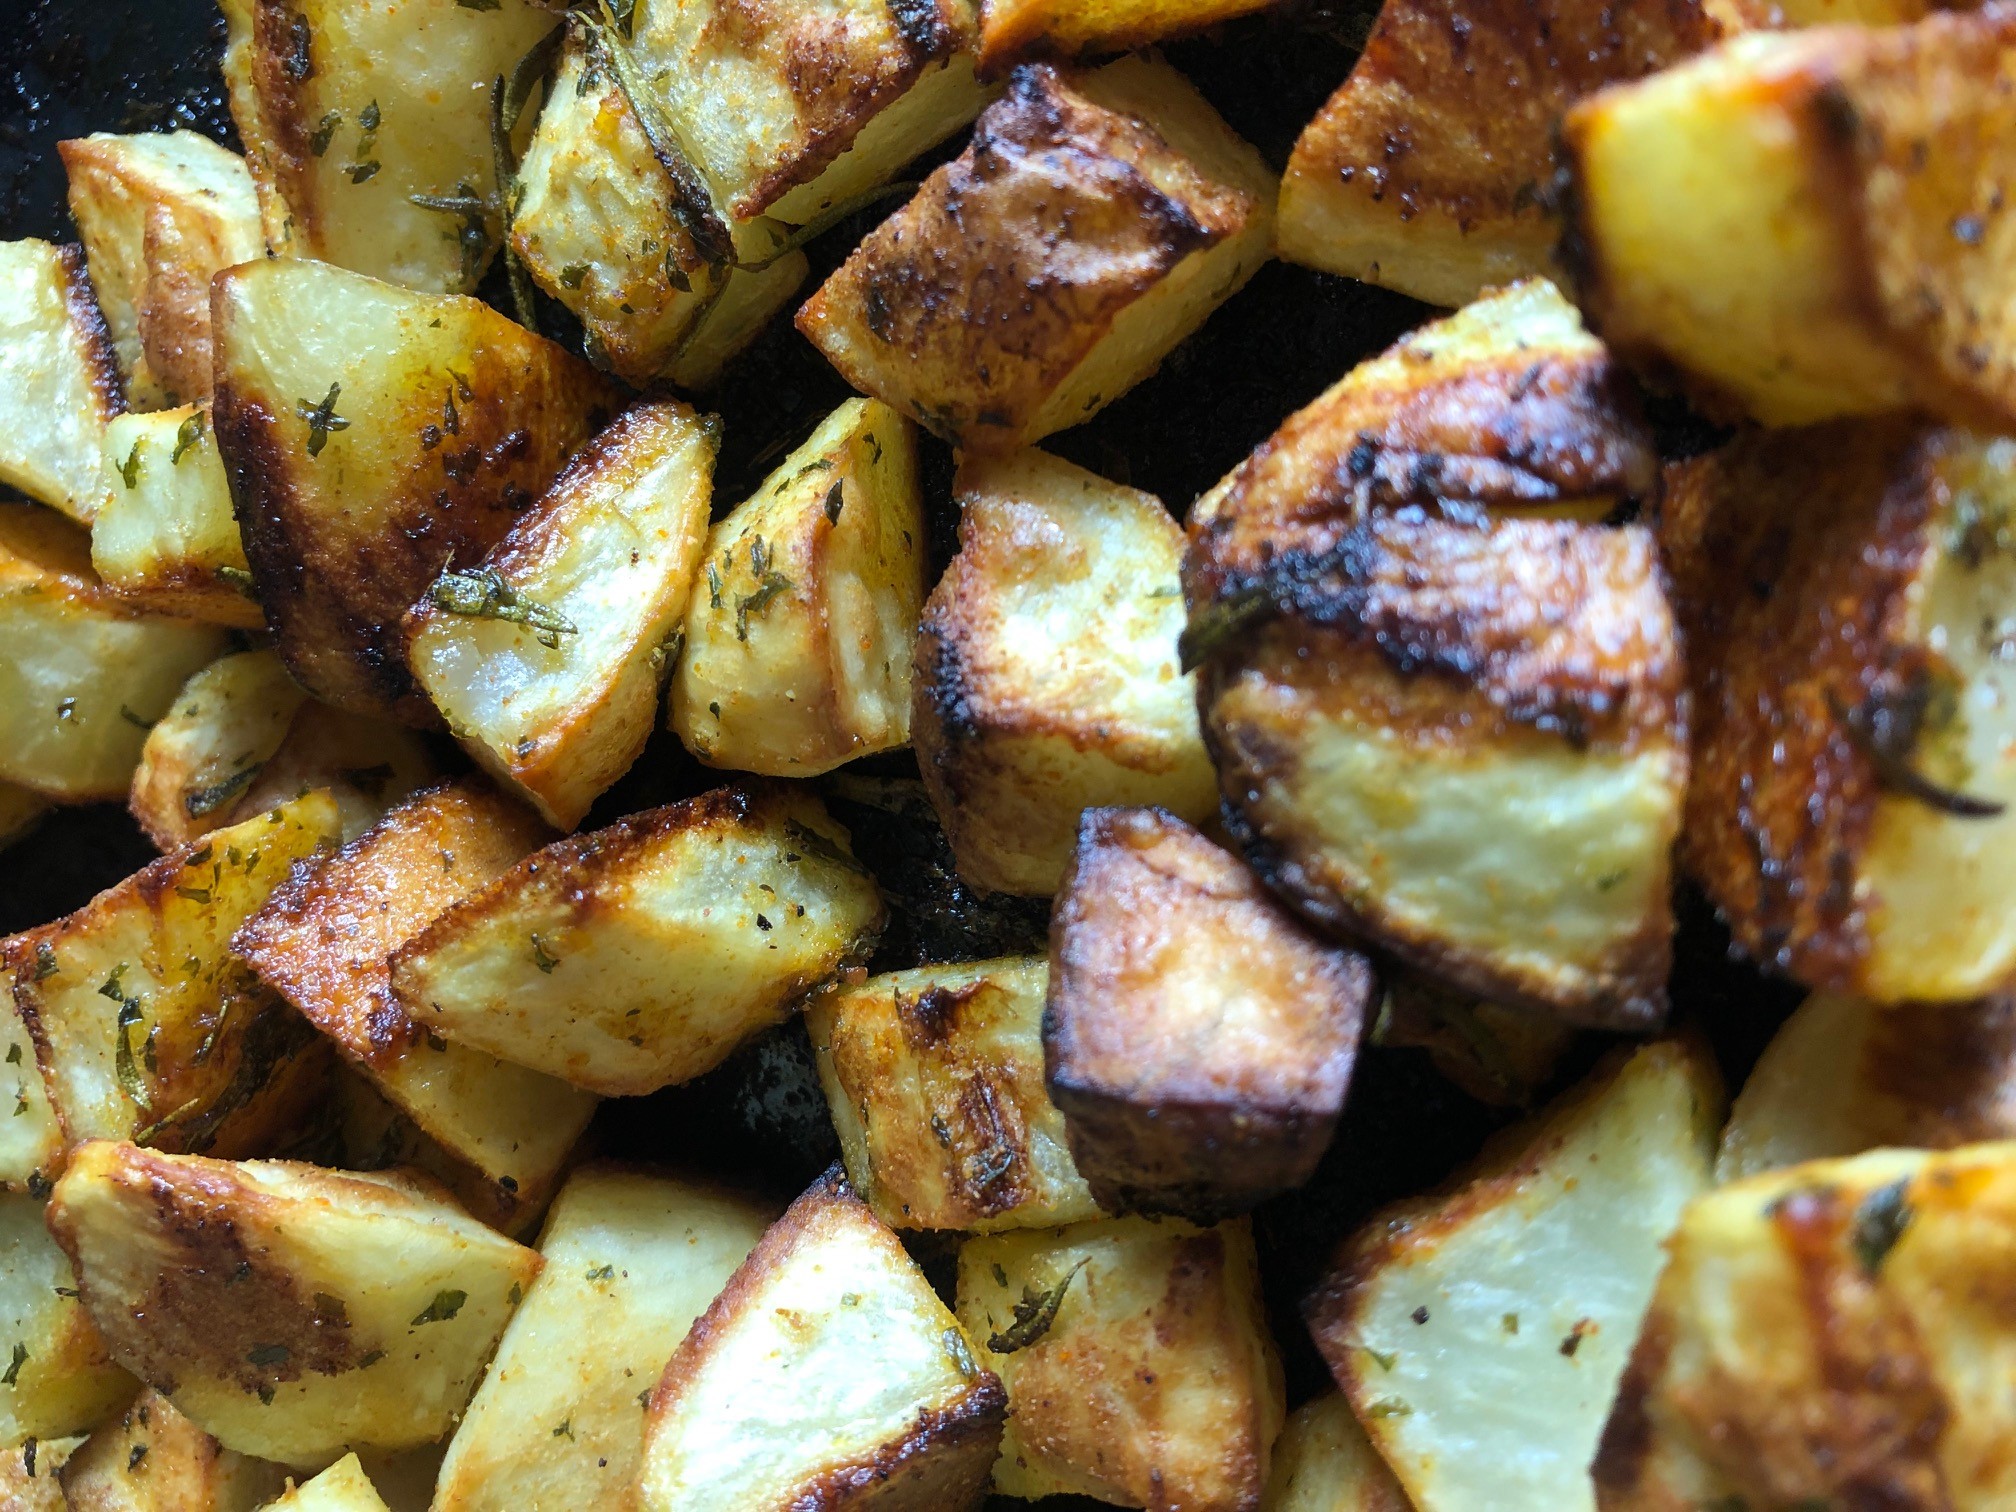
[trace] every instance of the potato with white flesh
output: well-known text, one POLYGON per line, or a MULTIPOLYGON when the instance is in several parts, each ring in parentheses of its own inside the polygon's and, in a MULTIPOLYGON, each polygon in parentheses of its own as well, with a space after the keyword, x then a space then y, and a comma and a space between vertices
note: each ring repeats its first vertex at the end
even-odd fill
POLYGON ((64 1467, 61 1478, 69 1512, 253 1512, 282 1491, 286 1478, 282 1467, 226 1449, 184 1415, 164 1394, 147 1388, 115 1419, 104 1424, 78 1448, 64 1467))
POLYGON ((1272 249, 1274 176, 1251 146, 1236 137, 1188 81, 1161 61, 1129 57, 1092 73, 1063 73, 1048 65, 1024 65, 981 118, 967 152, 931 175, 916 196, 863 242, 797 315, 798 326, 856 389, 880 398, 967 453, 1006 452, 1083 421, 1142 380, 1265 262, 1272 249))
POLYGON ((56 1437, 88 1431, 113 1413, 134 1391, 133 1379, 111 1360, 102 1337, 79 1301, 71 1263, 46 1229, 41 1196, 0 1195, 0 1438, 11 1444, 28 1437, 56 1437))
POLYGON ((68 202, 87 254, 90 277, 125 378, 128 399, 136 409, 153 410, 207 401, 213 386, 209 288, 216 272, 266 255, 258 199, 243 159, 195 132, 179 130, 131 135, 101 133, 56 144, 68 179, 68 202))
POLYGON ((393 954, 392 988, 408 1012, 452 1040, 609 1096, 638 1095, 693 1078, 721 1063, 744 1039, 786 1018, 797 1000, 866 955, 885 918, 875 881, 851 855, 847 834, 806 791, 749 784, 626 817, 606 829, 565 839, 532 855, 486 888, 457 903, 393 954))
POLYGON ((83 1440, 74 1436, 47 1440, 31 1437, 0 1450, 0 1512, 79 1512, 66 1501, 59 1474, 83 1440))
POLYGON ((578 358, 473 299, 421 295, 323 264, 278 258, 227 271, 214 284, 217 379, 213 418, 257 592, 290 670, 311 693, 342 709, 427 725, 439 719, 405 667, 401 618, 448 567, 472 567, 617 409, 614 386, 578 358))
POLYGON ((1763 965, 1813 987, 1886 1001, 1965 1001, 2001 990, 2016 968, 2016 811, 2016 443, 1896 420, 1747 435, 1724 451, 1675 466, 1668 480, 1660 533, 1687 642, 1696 735, 1681 858, 1729 923, 1736 942, 1763 965))
POLYGON ((0 990, 0 1058, 0 1109, 8 1110, 0 1120, 0 1193, 27 1192, 44 1197, 66 1154, 67 1143, 38 1062, 34 1040, 10 990, 0 990))
POLYGON ((965 879, 982 888, 1043 896, 1055 891, 1070 860, 1081 810, 1096 806, 1157 805, 1190 822, 1203 822, 1217 807, 1216 780, 1199 732, 1193 680, 1179 671, 1181 529, 1153 496, 1112 483, 1036 450, 1007 459, 966 461, 957 478, 960 550, 927 601, 917 646, 911 730, 923 779, 965 879))
POLYGON ((538 1245, 545 1264, 504 1333, 498 1352, 450 1445, 433 1502, 434 1512, 592 1512, 621 1503, 636 1476, 641 1455, 644 1406, 675 1349, 761 1238, 776 1211, 711 1187, 611 1168, 576 1172, 555 1201, 538 1245))
POLYGON ((0 484, 8 485, 88 525, 104 492, 100 455, 104 425, 125 408, 116 353, 88 278, 83 248, 34 240, 0 242, 0 484))
POLYGON ((1120 52, 1139 49, 1167 38, 1198 32, 1262 8, 1266 0, 980 0, 980 62, 983 75, 992 76, 1028 55, 1069 56, 1120 52))
POLYGON ((319 791, 173 851, 65 918, 5 940, 0 956, 68 1144, 94 1139, 130 1139, 165 1149, 250 1153, 287 1128, 319 1091, 326 1066, 314 1034, 285 1004, 261 986, 231 949, 231 935, 300 861, 336 839, 335 802, 319 791))
POLYGON ((806 1022, 852 1187, 882 1220, 897 1228, 985 1231, 1060 1224, 1097 1216, 1100 1211, 1072 1163, 1062 1119, 1045 1091, 1041 1029, 1048 969, 1041 958, 1011 959, 895 972, 829 993, 807 1007, 806 1022))
POLYGON ((309 1020, 421 1130, 496 1191, 480 1208, 485 1216, 536 1210, 551 1192, 571 1148, 591 1117, 597 1099, 558 1081, 459 1043, 445 1041, 408 1015, 391 991, 393 953, 456 902, 487 886, 551 837, 532 815, 478 779, 464 779, 415 794, 338 852, 297 868, 235 934, 231 945, 261 979, 309 1020))
POLYGON ((1594 325, 1622 355, 1681 377, 1697 402, 1781 426, 1909 408, 1999 432, 2016 420, 2016 330, 2010 319, 2016 219, 2001 191, 2016 165, 2016 12, 1991 6, 1936 14, 1909 26, 1843 27, 1744 36, 1648 79, 1599 92, 1569 113, 1561 131, 1572 178, 1566 252, 1594 325))
POLYGON ((1532 1120, 1496 1137, 1471 1169, 1439 1193, 1402 1203, 1376 1218, 1340 1250, 1332 1273, 1308 1304, 1309 1323, 1321 1353, 1377 1447, 1421 1512, 1573 1512, 1594 1506, 1588 1466, 1663 1260, 1662 1245, 1688 1203, 1707 1189, 1722 1098, 1718 1075, 1704 1046, 1664 1040, 1634 1051, 1615 1051, 1586 1081, 1532 1120))
POLYGON ((1001 1435, 1006 1400, 1000 1379, 976 1362, 978 1352, 897 1239, 833 1172, 814 1184, 768 1231, 679 1345, 650 1401, 635 1498, 639 1512, 779 1512, 805 1508, 846 1508, 850 1512, 946 1512, 978 1505, 1001 1435))
POLYGON ((1367 959, 1319 937, 1269 895, 1243 863, 1164 810, 1088 809, 1081 820, 1076 855, 1054 905, 1050 929, 1050 974, 1043 1035, 1049 1093, 1063 1115, 1072 1156, 1098 1202, 1109 1211, 1173 1212, 1207 1223, 1306 1182, 1329 1143, 1343 1106, 1373 981, 1367 959))
POLYGON ((2000 1508, 2016 1497, 2016 1467, 2009 1458, 2011 1336, 2002 1299, 2011 1285, 2016 1223, 2016 1144, 1991 1142, 1942 1153, 1881 1149, 1849 1159, 1814 1161, 1726 1186, 1692 1205, 1668 1245, 1669 1256, 1593 1466, 1597 1505, 1606 1512, 1679 1512, 1737 1506, 1780 1512, 1803 1507, 2000 1508))
MULTIPOLYGON (((526 1241, 552 1194, 551 1189, 532 1193, 510 1190, 436 1141, 390 1100, 366 1073, 339 1059, 333 1071, 331 1093, 324 1113, 329 1145, 290 1152, 345 1170, 369 1171, 408 1168, 438 1181, 470 1215, 510 1237, 526 1241)), ((427 1496, 418 1498, 423 1512, 427 1496)))
POLYGON ((491 123, 493 82, 509 75, 559 22, 532 0, 405 0, 362 6, 349 0, 219 0, 229 28, 222 73, 258 195, 268 244, 279 255, 327 262, 429 293, 472 291, 489 265, 504 221, 491 123))
POLYGON ((1270 1449, 1284 1418, 1282 1370, 1265 1324, 1253 1239, 1243 1218, 1202 1229, 1180 1220, 1132 1217, 972 1238, 958 1254, 957 1312, 983 1363, 1001 1374, 1011 1412, 993 1477, 997 1492, 1026 1500, 1070 1491, 1123 1506, 1229 1512, 1255 1507, 1268 1478, 1270 1449))
POLYGON ((118 1361, 232 1450, 292 1464, 315 1464, 352 1446, 419 1446, 444 1435, 461 1412, 511 1311, 540 1269, 540 1257, 468 1217, 431 1183, 401 1175, 334 1172, 281 1161, 228 1162, 95 1141, 79 1149, 50 1199, 49 1227, 76 1265, 81 1299, 118 1361))
POLYGON ((675 400, 637 404, 574 456, 544 496, 529 508, 477 565, 444 573, 405 617, 406 658, 416 681, 478 764, 532 803, 558 829, 570 831, 641 753, 654 723, 667 660, 675 651, 707 535, 718 425, 675 400))
POLYGON ((685 616, 683 649, 669 691, 668 724, 707 765, 780 776, 811 777, 857 757, 907 745, 909 739, 913 645, 926 589, 925 524, 914 429, 902 416, 876 401, 855 399, 839 407, 740 505, 714 527, 706 542, 704 591, 697 583, 685 616))
POLYGON ((1269 1482, 1258 1512, 1413 1512, 1412 1504, 1358 1422, 1345 1396, 1332 1392, 1312 1400, 1291 1415, 1274 1447, 1269 1482))
POLYGON ((351 1453, 311 1478, 289 1488, 284 1495, 266 1505, 275 1512, 389 1512, 386 1502, 380 1495, 356 1454, 351 1453))

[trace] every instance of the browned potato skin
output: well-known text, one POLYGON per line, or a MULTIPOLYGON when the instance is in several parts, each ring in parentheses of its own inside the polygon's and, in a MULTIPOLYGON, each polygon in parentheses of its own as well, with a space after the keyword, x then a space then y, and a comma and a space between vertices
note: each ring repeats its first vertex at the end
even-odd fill
POLYGON ((1344 1101, 1372 979, 1370 964, 1356 953, 1323 941, 1270 897, 1244 865, 1164 810, 1090 809, 1082 817, 1076 854, 1052 913, 1050 990, 1044 1023, 1047 1078, 1052 1099, 1065 1115, 1073 1157, 1103 1209, 1169 1212, 1207 1224, 1307 1180, 1329 1142, 1344 1101), (1223 995, 1208 994, 1208 975, 1222 972, 1223 995))

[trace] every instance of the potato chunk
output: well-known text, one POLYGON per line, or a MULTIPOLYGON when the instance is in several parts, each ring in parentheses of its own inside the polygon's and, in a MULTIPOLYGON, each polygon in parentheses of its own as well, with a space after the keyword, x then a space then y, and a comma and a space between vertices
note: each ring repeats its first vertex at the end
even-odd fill
POLYGON ((1039 451, 966 464, 958 476, 960 550, 928 599, 917 645, 912 730, 926 787, 966 880, 998 891, 1042 895, 1054 892, 1069 862, 1081 810, 1102 805, 1154 804, 1196 823, 1216 809, 1216 783, 1198 729, 1193 681, 1179 672, 1181 530, 1153 496, 1111 483, 1039 451))
POLYGON ((1677 1231, 1593 1467, 1598 1505, 1607 1512, 1656 1512, 1695 1507, 1999 1507, 2016 1495, 2016 1468, 2009 1460, 2011 1339, 1999 1299, 2011 1283, 2011 1226, 2016 1223, 2016 1145, 2000 1142, 1940 1153, 1884 1149, 1845 1160, 1815 1161, 1726 1186, 1690 1207, 1677 1231))
POLYGON ((351 1453, 300 1485, 290 1487, 286 1493, 268 1505, 277 1512, 390 1512, 356 1454, 351 1453))
POLYGON ((416 680, 469 753, 561 830, 571 830, 641 753, 653 724, 670 641, 683 621, 707 532, 717 431, 683 403, 663 400, 632 407, 572 460, 547 492, 472 569, 449 569, 405 618, 407 659, 416 680))
POLYGON ((148 1388, 116 1419, 104 1424, 70 1457, 61 1474, 69 1512, 244 1512, 266 1504, 284 1488, 285 1474, 280 1466, 228 1450, 187 1418, 162 1393, 148 1388))
POLYGON ((292 674, 313 693, 340 708, 427 725, 438 718, 406 670, 401 619, 447 566, 472 566, 615 410, 613 387, 579 359, 474 300, 418 295, 322 264, 280 259, 230 270, 215 285, 217 372, 215 424, 257 590, 292 674))
POLYGON ((32 830, 51 805, 43 796, 17 784, 0 781, 0 851, 17 842, 32 830))
POLYGON ((222 64, 230 105, 258 191, 267 242, 278 255, 323 261, 428 293, 469 293, 488 267, 502 223, 491 132, 491 90, 558 22, 532 0, 486 0, 475 6, 452 0, 398 0, 363 6, 344 0, 219 0, 230 30, 222 64), (489 208, 474 216, 432 208, 420 200, 484 202, 489 208))
POLYGON ((764 1233, 774 1210, 704 1186, 612 1169, 588 1169, 574 1175, 555 1201, 539 1245, 545 1266, 505 1331, 498 1352, 450 1445, 433 1504, 435 1512, 589 1512, 620 1503, 636 1477, 642 1449, 643 1405, 693 1321, 706 1311, 764 1233))
POLYGON ((1308 1402, 1290 1416, 1275 1446, 1267 1491, 1260 1504, 1260 1512, 1413 1512, 1412 1504, 1363 1431, 1343 1394, 1332 1392, 1308 1402))
POLYGON ((389 1174, 338 1173, 285 1162, 227 1162, 95 1141, 79 1149, 50 1200, 49 1227, 76 1264, 82 1300, 118 1360, 228 1448, 292 1464, 317 1463, 358 1444, 389 1447, 423 1444, 444 1435, 463 1406, 518 1297, 540 1270, 540 1257, 472 1220, 430 1184, 389 1174))
POLYGON ((560 841, 531 856, 486 888, 461 901, 393 953, 392 987, 410 1014, 454 1040, 606 1095, 636 1095, 689 1079, 714 1067, 748 1036, 785 1018, 796 999, 866 953, 885 916, 877 885, 847 850, 847 835, 808 793, 743 785, 628 817, 606 829, 560 841))
POLYGON ((91 1512, 67 1502, 58 1475, 83 1440, 74 1436, 45 1441, 31 1436, 0 1451, 0 1507, 7 1512, 91 1512))
POLYGON ((1039 957, 896 972, 827 995, 807 1009, 807 1025, 852 1186, 884 1221, 897 1228, 985 1231, 1073 1222, 1099 1213, 1066 1148, 1063 1121, 1044 1088, 1042 1025, 1047 967, 1039 957))
POLYGON ((1584 1083, 1536 1118, 1498 1137, 1468 1174, 1439 1194, 1400 1204, 1377 1218, 1339 1251, 1332 1274, 1309 1304, 1311 1332, 1359 1418, 1421 1512, 1573 1512, 1594 1506, 1588 1467, 1634 1334, 1658 1278, 1663 1242, 1688 1202, 1707 1188, 1722 1093, 1706 1048, 1664 1041, 1614 1054, 1584 1083))
POLYGON ((1202 30, 1261 8, 1265 0, 981 0, 980 66, 989 76, 1032 53, 1072 55, 1118 52, 1140 48, 1167 38, 1202 30))
POLYGON ((1235 136, 1185 78, 1157 60, 1127 59, 1090 74, 1063 74, 1047 65, 1025 65, 984 115, 965 154, 933 173, 918 194, 864 242, 799 312, 798 325, 854 387, 888 403, 967 452, 1007 452, 1082 421, 1146 377, 1268 258, 1271 243, 1273 180, 1255 150, 1235 136))
POLYGON ((970 1239, 960 1248, 956 1311, 969 1336, 986 1344, 979 1358, 999 1373, 1008 1391, 1010 1419, 993 1472, 996 1490, 1027 1499, 1070 1491, 1126 1506, 1232 1512, 1256 1505, 1268 1475, 1270 1449, 1284 1416, 1282 1371, 1264 1321, 1252 1237, 1244 1219, 1201 1229, 1179 1220, 1132 1217, 970 1239))
POLYGON ((1742 437, 1727 450, 1674 468, 1660 528, 1688 646, 1697 735, 1682 855, 1745 949, 1765 965, 1811 986, 1883 1000, 1967 1000, 1999 990, 2016 970, 2016 916, 2007 905, 2016 874, 2016 540, 2016 443, 1892 421, 1742 437))
POLYGON ((90 275, 134 408, 152 410, 207 401, 212 389, 209 288, 217 271, 264 256, 266 249, 253 182, 242 158, 195 132, 182 130, 125 136, 101 133, 56 144, 69 182, 69 204, 87 253, 90 275))
POLYGON ((1740 37, 1674 69, 1599 93, 1568 113, 1562 132, 1573 175, 1572 261, 1594 325, 1622 354, 1678 371, 1700 401, 1781 426, 1908 408, 1999 430, 2016 418, 2016 342, 2010 285, 2016 218, 2000 191, 2016 166, 2016 14, 1993 7, 1937 14, 1908 27, 1844 27, 1740 37))
POLYGON ((28 1436, 56 1437, 88 1431, 116 1410, 135 1388, 131 1377, 111 1361, 104 1340, 78 1300, 71 1263, 44 1226, 44 1201, 38 1196, 0 1195, 0 1360, 0 1435, 13 1444, 28 1436))
POLYGON ((1268 894, 1245 865, 1166 812, 1152 809, 1092 809, 1081 818, 1077 851, 1052 913, 1049 991, 1043 1036, 1050 1092, 1064 1118, 1073 1157, 1100 1204, 1111 1211, 1175 1212, 1207 1223, 1309 1180, 1341 1113, 1372 984, 1371 966, 1362 956, 1319 938, 1268 894))
POLYGON ((668 723, 688 748, 709 765, 781 776, 814 776, 858 756, 907 745, 909 737, 912 647, 925 595, 925 523, 913 426, 879 402, 856 399, 841 406, 708 536, 705 553, 706 591, 689 599, 684 638, 670 693, 668 723))
POLYGON ((976 1363, 976 1350, 892 1233, 849 1190, 836 1171, 815 1184, 770 1228, 672 1356, 650 1404, 637 1490, 639 1512, 778 1512, 807 1507, 843 1507, 861 1512, 940 1512, 977 1504, 1000 1438, 1006 1401, 999 1378, 976 1363))
POLYGON ((115 350, 91 288, 82 247, 26 240, 0 243, 0 481, 88 525, 104 492, 100 453, 104 426, 124 408, 115 350))

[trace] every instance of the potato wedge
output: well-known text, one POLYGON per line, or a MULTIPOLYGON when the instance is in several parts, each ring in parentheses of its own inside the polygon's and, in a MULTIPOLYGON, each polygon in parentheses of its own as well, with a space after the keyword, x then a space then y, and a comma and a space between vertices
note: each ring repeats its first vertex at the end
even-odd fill
POLYGON ((745 500, 715 526, 705 543, 705 590, 690 597, 669 699, 668 726, 708 765, 781 776, 814 776, 854 758, 908 744, 912 649, 926 588, 925 525, 914 430, 908 420, 877 401, 854 399, 838 408, 745 500))
POLYGON ((1265 0, 980 0, 980 62, 983 73, 991 76, 1032 54, 1072 56, 1134 50, 1171 37, 1203 30, 1261 8, 1265 0))
POLYGON ((407 1011, 448 1038, 606 1095, 635 1095, 696 1077, 721 1062, 744 1038, 787 1017, 796 999, 865 955, 885 916, 877 885, 847 850, 848 838, 811 795, 795 790, 743 785, 628 817, 604 830, 569 838, 536 853, 484 889, 458 903, 392 954, 392 987, 407 1011))
POLYGON ((228 271, 215 283, 216 431, 258 593, 290 670, 309 691, 339 708, 426 724, 437 718, 404 666, 401 618, 447 566, 470 566, 493 545, 615 409, 613 386, 580 360, 474 300, 419 295, 323 264, 281 258, 228 271))
POLYGON ((243 159, 194 131, 178 130, 130 135, 98 133, 56 144, 68 179, 68 202, 86 251, 90 277, 124 376, 128 400, 136 409, 154 410, 205 402, 212 390, 209 286, 217 271, 265 256, 257 194, 243 159))
POLYGON ((1274 1447, 1270 1479, 1258 1512, 1413 1512, 1413 1506, 1358 1422, 1343 1394, 1332 1392, 1309 1401, 1290 1416, 1274 1447))
POLYGON ((1378 1217, 1340 1250, 1332 1273, 1308 1304, 1318 1348, 1372 1439, 1421 1512, 1464 1512, 1483 1505, 1509 1512, 1570 1512, 1595 1505, 1588 1467, 1640 1319, 1657 1283, 1664 1241, 1691 1200, 1707 1189, 1721 1098, 1718 1076, 1705 1048, 1671 1040, 1613 1053, 1588 1079, 1536 1118, 1498 1137, 1471 1171, 1440 1194, 1402 1203, 1378 1217))
POLYGON ((226 1162, 95 1141, 79 1149, 50 1199, 49 1226, 76 1265, 83 1302, 119 1361, 229 1448, 290 1464, 313 1464, 360 1444, 389 1448, 432 1442, 452 1425, 523 1289, 540 1272, 540 1257, 469 1218, 430 1183, 391 1174, 338 1173, 284 1162, 226 1162))
POLYGON ((311 700, 299 707, 284 739, 233 809, 233 818, 256 813, 313 789, 326 790, 338 806, 341 839, 348 842, 376 822, 389 807, 438 776, 438 769, 426 741, 409 730, 377 718, 346 713, 311 700))
POLYGON ((0 1195, 0 1347, 6 1362, 0 1369, 0 1434, 11 1444, 30 1436, 54 1438, 87 1431, 112 1414, 135 1390, 132 1378, 113 1361, 100 1334, 78 1300, 72 1265, 44 1226, 44 1202, 40 1196, 0 1195))
POLYGON ((1227 1512, 1256 1505, 1268 1478, 1270 1448, 1284 1418, 1282 1373, 1262 1312, 1253 1239, 1243 1218, 1203 1230, 1180 1220, 1131 1217, 969 1239, 958 1254, 957 1312, 983 1363, 998 1371, 1008 1391, 1010 1418, 993 1475, 997 1492, 1027 1499, 1071 1491, 1121 1505, 1227 1512))
POLYGON ((98 1428, 70 1458, 62 1471, 62 1488, 70 1512, 246 1512, 266 1504, 283 1489, 286 1474, 280 1466, 228 1450, 192 1422, 162 1393, 146 1388, 119 1417, 98 1428))
POLYGON ((84 252, 80 246, 25 240, 0 243, 0 481, 88 526, 105 491, 99 456, 104 426, 124 408, 116 352, 88 279, 84 252))
POLYGON ((1372 966, 1363 956, 1320 938, 1265 891, 1243 863, 1164 810, 1088 809, 1081 819, 1076 855, 1053 907, 1043 1044, 1049 1091, 1063 1117, 1073 1158, 1099 1204, 1110 1211, 1170 1212, 1208 1223, 1308 1181, 1328 1144, 1342 1108, 1372 987, 1372 966))
POLYGON ((1024 65, 982 117, 968 151, 932 174, 918 194, 863 243, 797 314, 798 326, 856 389, 881 399, 967 452, 1007 452, 1082 421, 1143 379, 1256 271, 1271 253, 1274 186, 1271 172, 1184 78, 1159 60, 1125 59, 1090 74, 1063 74, 1048 65, 1024 65))
POLYGON ((268 1504, 276 1512, 390 1512, 356 1454, 352 1452, 310 1479, 289 1488, 285 1494, 268 1504))
POLYGON ((610 1168, 577 1171, 556 1199, 539 1243, 545 1266, 506 1329, 495 1358, 450 1445, 433 1503, 434 1512, 591 1512, 620 1503, 636 1477, 642 1449, 643 1410, 673 1351, 761 1238, 775 1210, 705 1186, 610 1168))
POLYGON ((0 1451, 0 1512, 77 1512, 66 1500, 58 1475, 82 1440, 74 1436, 46 1441, 31 1437, 0 1451))
POLYGON ((805 1507, 842 1507, 863 1512, 938 1512, 977 1505, 999 1440, 1006 1401, 999 1378, 976 1363, 976 1350, 901 1245, 833 1172, 814 1185, 772 1226, 675 1351, 650 1402, 635 1499, 642 1512, 778 1512, 805 1507))
MULTIPOLYGON (((531 1193, 511 1190, 452 1152, 425 1132, 385 1094, 366 1073, 339 1059, 333 1073, 331 1093, 326 1110, 333 1142, 313 1151, 342 1169, 368 1172, 410 1167, 440 1183, 467 1212, 508 1237, 529 1242, 552 1194, 552 1187, 531 1193)), ((423 1473, 429 1491, 418 1496, 418 1512, 424 1512, 445 1443, 434 1445, 434 1468, 423 1473)), ((419 1454, 420 1450, 399 1451, 404 1456, 419 1454)), ((401 1469, 419 1475, 402 1461, 401 1469)))
POLYGON ((1178 671, 1176 645, 1183 619, 1179 572, 1182 532, 1154 497, 1104 480, 1040 451, 965 463, 958 476, 960 550, 927 601, 917 648, 911 728, 925 785, 966 880, 986 889, 1037 895, 1053 893, 1069 864, 1081 810, 1096 806, 1157 805, 1196 823, 1216 808, 1216 782, 1198 730, 1193 681, 1178 671))
POLYGON ((1047 968, 1039 957, 896 972, 827 994, 808 1007, 805 1020, 852 1186, 884 1222, 900 1229, 994 1230, 1068 1223, 1100 1214, 1066 1147, 1063 1121, 1044 1088, 1041 1029, 1047 968))

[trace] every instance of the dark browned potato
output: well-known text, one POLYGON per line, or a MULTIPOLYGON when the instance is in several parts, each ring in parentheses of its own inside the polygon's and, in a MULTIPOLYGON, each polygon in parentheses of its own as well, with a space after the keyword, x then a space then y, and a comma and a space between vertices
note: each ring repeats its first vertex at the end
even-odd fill
POLYGON ((1373 979, 1365 958, 1319 938, 1268 894, 1246 866, 1173 816, 1156 809, 1089 809, 1082 817, 1075 859, 1054 904, 1044 1042, 1050 1095, 1063 1113, 1074 1160, 1101 1206, 1110 1211, 1171 1212, 1209 1223, 1307 1180, 1327 1145, 1343 1104, 1373 979))

